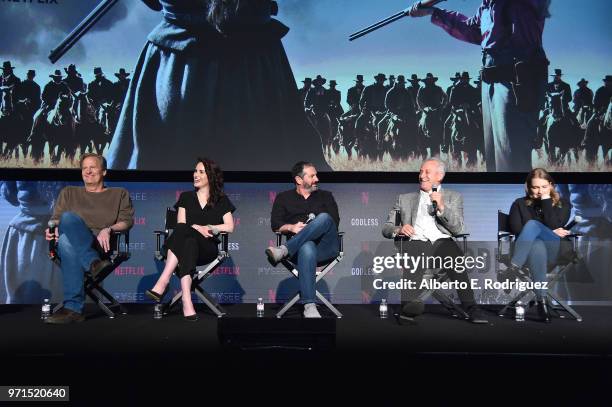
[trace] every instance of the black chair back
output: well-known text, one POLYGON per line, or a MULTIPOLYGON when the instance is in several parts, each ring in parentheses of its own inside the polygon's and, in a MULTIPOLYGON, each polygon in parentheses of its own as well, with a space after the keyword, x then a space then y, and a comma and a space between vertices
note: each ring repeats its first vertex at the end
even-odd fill
POLYGON ((498 211, 498 233, 503 232, 505 232, 510 233, 509 220, 509 215, 501 211, 498 211))
POLYGON ((177 212, 174 208, 170 207, 166 207, 165 223, 165 227, 164 227, 167 231, 175 229, 177 224, 177 212))

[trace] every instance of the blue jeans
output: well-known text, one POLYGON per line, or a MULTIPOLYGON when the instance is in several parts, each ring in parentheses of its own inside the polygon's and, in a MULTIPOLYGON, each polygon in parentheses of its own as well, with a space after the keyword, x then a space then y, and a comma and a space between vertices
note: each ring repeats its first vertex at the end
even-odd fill
POLYGON ((64 307, 73 311, 81 313, 82 312, 85 299, 84 290, 84 273, 89 269, 92 262, 100 257, 99 253, 92 247, 94 236, 81 217, 73 212, 64 212, 60 217, 58 248, 58 253, 61 260, 61 265, 64 295, 64 307))
MULTIPOLYGON (((529 220, 524 226, 522 230, 516 239, 514 249, 514 253, 511 260, 514 265, 521 267, 526 264, 532 275, 533 280, 537 282, 545 282, 547 269, 549 264, 554 264, 558 256, 560 245, 560 237, 555 234, 550 228, 536 220, 529 220)), ((539 289, 535 290, 536 298, 542 300, 547 290, 539 289)))
POLYGON ((303 304, 315 302, 315 289, 316 271, 317 263, 319 263, 337 256, 339 249, 339 244, 336 225, 331 216, 326 213, 322 213, 318 215, 297 234, 287 241, 286 245, 289 255, 293 261, 297 261, 297 268, 299 272, 299 277, 301 297, 301 301, 303 304))

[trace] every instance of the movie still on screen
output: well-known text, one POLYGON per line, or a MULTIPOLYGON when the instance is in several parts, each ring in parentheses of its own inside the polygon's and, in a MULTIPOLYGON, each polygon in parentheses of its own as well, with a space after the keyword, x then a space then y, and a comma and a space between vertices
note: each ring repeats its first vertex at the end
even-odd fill
POLYGON ((605 17, 610 6, 606 0, 591 0, 577 10, 561 1, 521 1, 519 5, 481 5, 481 0, 447 1, 411 14, 404 1, 373 2, 369 1, 212 1, 64 0, 60 2, 3 2, 0 23, 13 38, 0 44, 2 62, 1 168, 70 168, 83 153, 93 151, 108 156, 109 168, 139 170, 188 170, 182 157, 194 146, 204 146, 227 171, 282 171, 305 155, 323 171, 416 171, 424 157, 440 156, 453 172, 524 172, 533 167, 545 167, 552 171, 609 171, 611 167, 610 34, 605 17), (400 10, 394 18, 375 25, 375 19, 400 10), (512 21, 516 30, 506 39, 508 22, 512 21), (503 17, 492 18, 492 11, 503 17))

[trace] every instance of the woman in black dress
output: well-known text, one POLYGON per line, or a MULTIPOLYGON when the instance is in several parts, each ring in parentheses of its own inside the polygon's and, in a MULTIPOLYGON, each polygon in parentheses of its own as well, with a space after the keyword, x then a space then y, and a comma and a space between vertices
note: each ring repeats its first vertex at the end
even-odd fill
MULTIPOLYGON (((555 187, 554 181, 547 171, 538 167, 529 173, 525 186, 526 197, 518 198, 512 205, 509 215, 509 225, 512 233, 517 236, 515 241, 514 252, 509 264, 509 275, 520 271, 523 266, 528 266, 533 282, 545 282, 548 266, 556 263, 560 257, 564 257, 568 250, 571 251, 571 245, 565 238, 570 232, 564 228, 570 218, 571 206, 568 200, 561 198, 555 187)), ((550 322, 550 317, 545 300, 546 289, 535 289, 538 306, 538 312, 540 319, 544 322, 550 322)))
POLYGON ((213 160, 198 158, 193 175, 195 191, 182 192, 175 206, 177 210, 177 226, 173 233, 166 242, 167 252, 167 258, 164 270, 153 288, 146 291, 146 295, 157 302, 161 300, 167 289, 172 274, 175 270, 181 281, 183 313, 186 320, 191 321, 197 321, 197 316, 191 298, 192 275, 195 271, 197 265, 209 264, 218 256, 218 241, 215 236, 220 232, 233 233, 234 223, 232 214, 235 208, 223 191, 223 177, 221 169, 213 160))

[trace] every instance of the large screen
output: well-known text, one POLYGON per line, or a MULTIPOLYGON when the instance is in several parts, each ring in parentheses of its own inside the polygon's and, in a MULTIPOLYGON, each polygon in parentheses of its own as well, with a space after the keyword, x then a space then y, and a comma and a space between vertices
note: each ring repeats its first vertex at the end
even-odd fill
POLYGON ((525 172, 532 167, 544 167, 552 171, 610 171, 612 114, 610 107, 611 31, 606 18, 612 13, 612 4, 606 0, 587 0, 578 5, 562 0, 449 0, 437 5, 438 11, 419 10, 420 18, 407 16, 350 42, 348 36, 411 5, 401 0, 378 2, 363 0, 249 0, 163 0, 48 0, 42 1, 1 1, 0 25, 4 40, 0 43, 2 107, 0 118, 0 168, 72 168, 85 151, 103 152, 113 169, 154 170, 188 170, 197 154, 216 159, 226 171, 286 171, 298 160, 310 160, 322 171, 415 171, 424 156, 437 155, 449 163, 449 171, 525 172))

